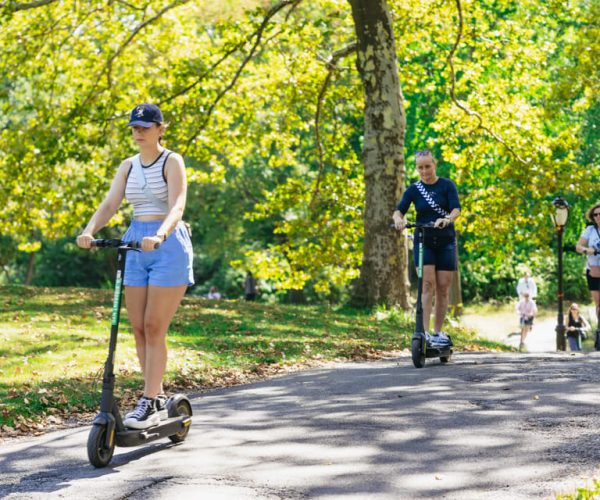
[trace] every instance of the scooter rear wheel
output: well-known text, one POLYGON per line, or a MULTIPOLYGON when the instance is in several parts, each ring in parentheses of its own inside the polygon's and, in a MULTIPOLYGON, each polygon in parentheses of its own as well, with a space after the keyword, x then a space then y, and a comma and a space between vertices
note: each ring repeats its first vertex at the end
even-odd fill
MULTIPOLYGON (((180 399, 177 403, 174 411, 175 415, 170 414, 169 417, 176 416, 192 416, 192 410, 189 402, 185 399, 180 399)), ((169 438, 173 443, 177 443, 181 442, 185 440, 189 431, 189 425, 186 425, 181 431, 176 434, 169 436, 169 438)))
POLYGON ((412 338, 412 357, 413 363, 416 368, 422 368, 425 364, 426 354, 423 348, 422 344, 422 340, 419 338, 412 338))
POLYGON ((98 468, 105 467, 112 459, 115 447, 115 442, 113 437, 111 446, 107 448, 106 445, 106 434, 107 430, 104 425, 93 425, 88 437, 87 447, 88 459, 93 466, 98 468))

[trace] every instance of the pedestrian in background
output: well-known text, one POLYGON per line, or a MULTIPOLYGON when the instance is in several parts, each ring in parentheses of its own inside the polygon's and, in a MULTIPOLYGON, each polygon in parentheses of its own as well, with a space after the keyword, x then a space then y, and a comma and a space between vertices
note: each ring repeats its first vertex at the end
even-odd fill
POLYGON ((522 351, 526 349, 525 341, 528 334, 531 331, 534 319, 537 313, 537 307, 535 302, 530 297, 529 292, 525 291, 522 298, 517 305, 517 312, 519 316, 521 329, 521 336, 520 340, 519 351, 522 351))
POLYGON ((516 289, 518 296, 519 300, 523 299, 524 293, 528 291, 529 297, 533 300, 535 300, 537 296, 537 286, 528 269, 524 269, 523 275, 519 280, 516 289))
POLYGON ((588 286, 596 308, 596 315, 598 316, 600 305, 600 203, 596 203, 587 213, 587 218, 589 223, 583 231, 576 245, 576 251, 587 256, 586 275, 588 286))
POLYGON ((585 332, 590 329, 590 325, 583 316, 580 315, 579 307, 576 303, 572 303, 568 310, 567 329, 567 337, 569 344, 570 351, 581 351, 581 343, 585 338, 585 332))

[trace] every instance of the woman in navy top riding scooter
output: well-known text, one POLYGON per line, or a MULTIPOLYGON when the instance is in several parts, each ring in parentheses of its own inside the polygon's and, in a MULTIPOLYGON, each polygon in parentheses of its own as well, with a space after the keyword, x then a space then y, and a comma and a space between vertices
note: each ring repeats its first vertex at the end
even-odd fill
MULTIPOLYGON (((396 229, 401 230, 406 226, 405 216, 411 204, 416 207, 416 223, 434 223, 435 229, 426 229, 424 238, 423 255, 423 324, 429 342, 433 345, 451 345, 451 340, 442 330, 447 311, 449 290, 453 274, 457 269, 457 249, 454 222, 460 215, 460 204, 457 189, 454 183, 449 179, 438 177, 436 171, 437 161, 429 150, 416 152, 416 165, 420 180, 408 187, 393 214, 393 218, 396 229), (435 304, 434 329, 431 335, 429 326, 434 294, 435 304)), ((414 251, 415 265, 418 265, 419 245, 418 239, 414 238, 414 251)))
POLYGON ((157 424, 168 417, 162 383, 167 361, 166 335, 170 323, 188 287, 193 284, 192 251, 190 236, 182 218, 186 202, 187 188, 185 166, 181 156, 164 148, 160 142, 166 128, 160 108, 151 104, 141 104, 133 108, 128 126, 132 127, 132 135, 139 148, 139 154, 126 159, 119 166, 108 193, 77 240, 77 244, 82 248, 90 248, 95 233, 105 226, 116 213, 125 197, 133 206, 133 219, 123 241, 141 241, 142 252, 127 252, 124 280, 126 307, 135 338, 137 353, 145 379, 144 392, 134 411, 127 414, 123 424, 129 428, 144 429, 157 424))

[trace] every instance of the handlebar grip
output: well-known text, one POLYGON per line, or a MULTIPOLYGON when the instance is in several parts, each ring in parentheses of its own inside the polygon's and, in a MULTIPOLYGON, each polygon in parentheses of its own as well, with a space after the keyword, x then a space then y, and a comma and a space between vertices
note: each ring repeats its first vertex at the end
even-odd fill
POLYGON ((115 248, 120 246, 124 243, 120 240, 116 239, 96 239, 91 241, 91 247, 101 248, 110 247, 115 247, 115 248))
MULTIPOLYGON (((91 241, 91 247, 104 248, 109 247, 113 248, 124 247, 134 249, 140 249, 142 243, 139 241, 131 241, 127 242, 122 240, 116 239, 97 239, 91 241)), ((154 248, 156 251, 161 245, 161 243, 155 243, 154 248)))
MULTIPOLYGON (((405 226, 406 229, 417 228, 435 228, 435 223, 433 222, 422 223, 412 222, 407 222, 405 226)), ((393 222, 390 226, 391 229, 396 229, 395 225, 393 222)))
MULTIPOLYGON (((414 222, 407 222, 405 226, 405 228, 434 228, 436 223, 432 222, 422 223, 414 222)), ((395 228, 395 224, 394 226, 393 223, 391 227, 395 228)))

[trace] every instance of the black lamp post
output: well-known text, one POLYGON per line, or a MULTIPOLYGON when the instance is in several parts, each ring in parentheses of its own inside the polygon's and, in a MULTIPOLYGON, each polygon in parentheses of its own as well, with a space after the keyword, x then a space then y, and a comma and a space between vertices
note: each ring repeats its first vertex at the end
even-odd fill
POLYGON ((554 213, 552 217, 557 234, 558 254, 558 293, 557 297, 558 301, 558 319, 556 329, 556 347, 557 351, 566 351, 566 340, 565 336, 566 328, 564 324, 563 305, 563 236, 564 228, 567 222, 569 206, 567 202, 562 197, 558 197, 553 200, 554 209, 554 213))

